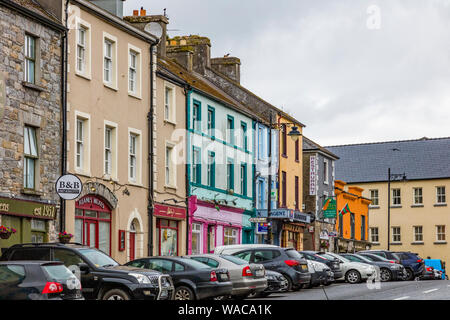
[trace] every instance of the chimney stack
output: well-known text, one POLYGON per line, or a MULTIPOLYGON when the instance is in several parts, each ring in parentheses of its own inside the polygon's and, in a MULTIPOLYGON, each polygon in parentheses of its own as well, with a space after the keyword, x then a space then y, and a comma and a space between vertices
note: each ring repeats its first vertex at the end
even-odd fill
POLYGON ((209 38, 195 35, 188 36, 176 37, 172 39, 168 39, 167 44, 167 56, 175 58, 178 62, 181 54, 183 57, 183 59, 192 59, 192 62, 187 61, 187 70, 192 63, 192 69, 203 76, 206 73, 205 69, 211 67, 211 59, 210 57, 211 43, 209 38), (192 54, 185 53, 190 51, 192 54), (185 55, 182 55, 184 51, 185 55))
POLYGON ((215 58, 211 59, 211 65, 212 69, 221 73, 231 79, 239 83, 240 83, 240 70, 241 62, 239 58, 234 57, 230 57, 227 55, 222 58, 215 58))
POLYGON ((146 26, 151 23, 156 23, 161 26, 162 32, 160 43, 158 45, 158 57, 166 57, 166 47, 167 27, 169 20, 165 16, 161 15, 147 15, 147 12, 142 6, 140 10, 133 10, 133 16, 127 16, 123 17, 124 20, 136 27, 144 31, 146 26))

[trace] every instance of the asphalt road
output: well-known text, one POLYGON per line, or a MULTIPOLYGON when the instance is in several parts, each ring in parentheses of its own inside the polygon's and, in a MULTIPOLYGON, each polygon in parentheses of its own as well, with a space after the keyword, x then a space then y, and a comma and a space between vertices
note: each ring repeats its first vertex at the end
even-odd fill
POLYGON ((337 283, 326 287, 322 286, 311 289, 303 289, 297 292, 293 292, 278 294, 274 294, 262 300, 450 300, 450 281, 444 280, 430 280, 428 281, 399 281, 383 283, 369 284, 364 282, 359 284, 337 283))

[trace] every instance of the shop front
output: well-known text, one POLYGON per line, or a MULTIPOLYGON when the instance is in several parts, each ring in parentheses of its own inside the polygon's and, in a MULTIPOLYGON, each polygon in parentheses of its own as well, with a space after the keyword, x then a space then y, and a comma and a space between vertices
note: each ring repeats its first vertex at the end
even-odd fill
POLYGON ((0 248, 5 249, 15 244, 26 243, 42 243, 52 241, 56 241, 56 226, 57 210, 56 206, 52 204, 39 202, 0 197, 0 225, 10 228, 14 228, 17 232, 10 234, 8 238, 0 238, 0 248))
MULTIPOLYGON (((306 225, 310 223, 310 216, 307 214, 292 210, 288 209, 279 209, 270 212, 269 219, 272 221, 273 229, 277 231, 281 239, 280 243, 281 247, 285 247, 286 248, 291 247, 297 250, 303 250, 303 238, 306 225)), ((274 241, 274 244, 278 244, 278 243, 274 241)))
POLYGON ((185 241, 183 241, 185 232, 186 208, 165 205, 161 204, 155 204, 154 214, 156 230, 156 240, 155 245, 156 251, 156 255, 161 256, 179 256, 183 254, 185 241))
POLYGON ((75 202, 75 228, 74 241, 90 247, 96 248, 110 255, 111 255, 111 247, 112 231, 111 227, 112 221, 112 209, 109 203, 104 199, 96 195, 87 195, 75 202))
POLYGON ((212 253, 217 246, 238 244, 242 243, 243 216, 244 210, 218 205, 203 201, 198 201, 195 197, 191 197, 189 211, 190 212, 189 219, 190 228, 189 241, 189 254, 195 254, 212 253))

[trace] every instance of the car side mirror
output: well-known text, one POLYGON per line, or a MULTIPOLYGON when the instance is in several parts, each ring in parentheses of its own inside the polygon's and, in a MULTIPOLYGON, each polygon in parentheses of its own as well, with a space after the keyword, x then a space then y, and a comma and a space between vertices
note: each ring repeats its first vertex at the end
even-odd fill
POLYGON ((85 263, 82 263, 78 264, 79 269, 82 274, 88 274, 90 271, 90 267, 85 263))

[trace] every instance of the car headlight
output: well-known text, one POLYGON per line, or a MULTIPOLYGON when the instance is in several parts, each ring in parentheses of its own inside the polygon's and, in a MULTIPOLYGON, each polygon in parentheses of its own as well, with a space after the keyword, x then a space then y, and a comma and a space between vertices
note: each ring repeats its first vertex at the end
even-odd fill
POLYGON ((137 279, 137 281, 141 284, 151 284, 151 283, 150 279, 146 276, 142 274, 134 273, 127 274, 137 279))

